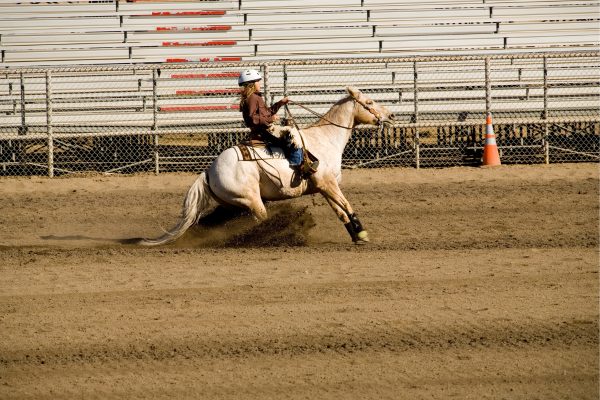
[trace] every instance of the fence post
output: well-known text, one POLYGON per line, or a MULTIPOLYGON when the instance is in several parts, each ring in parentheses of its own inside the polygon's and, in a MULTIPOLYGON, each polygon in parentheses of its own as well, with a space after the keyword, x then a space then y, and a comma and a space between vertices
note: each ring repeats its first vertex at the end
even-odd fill
POLYGON ((270 97, 270 91, 269 70, 269 66, 268 64, 264 64, 263 66, 262 64, 263 74, 263 87, 265 102, 270 105, 271 104, 270 97))
MULTIPOLYGON (((283 63, 283 97, 287 97, 288 95, 287 80, 288 82, 287 69, 287 65, 283 63)), ((285 120, 288 121, 290 117, 288 110, 288 107, 284 107, 285 109, 285 120)))
POLYGON ((158 123, 158 114, 157 91, 157 70, 155 67, 152 71, 152 85, 153 107, 153 124, 152 124, 154 156, 155 174, 158 175, 160 171, 159 164, 159 151, 158 144, 159 146, 158 123))
MULTIPOLYGON (((414 102, 414 119, 415 125, 419 121, 418 96, 418 72, 417 63, 415 60, 413 63, 414 80, 413 82, 414 92, 413 96, 414 102)), ((420 169, 420 142, 419 129, 415 126, 415 138, 414 136, 415 144, 415 165, 416 169, 420 169)))
POLYGON ((490 73, 490 57, 485 57, 485 79, 486 107, 486 116, 491 113, 492 89, 490 73))
POLYGON ((20 109, 21 121, 21 125, 18 131, 20 135, 24 135, 27 133, 26 116, 25 92, 25 90, 23 71, 20 74, 20 109))
POLYGON ((48 69, 46 72, 46 111, 47 133, 48 161, 48 174, 50 178, 54 177, 54 145, 53 138, 52 115, 52 84, 51 80, 52 78, 51 73, 48 69))
MULTIPOLYGON (((491 114, 492 92, 492 88, 490 68, 490 61, 491 63, 490 57, 485 57, 485 86, 486 106, 485 104, 486 114, 485 112, 486 117, 491 114)), ((500 158, 502 155, 502 149, 499 148, 500 158)))
POLYGON ((543 113, 542 117, 544 120, 544 133, 543 142, 544 160, 545 164, 549 164, 549 147, 548 136, 549 128, 547 119, 548 117, 548 79, 547 58, 548 57, 544 56, 543 61, 543 113))

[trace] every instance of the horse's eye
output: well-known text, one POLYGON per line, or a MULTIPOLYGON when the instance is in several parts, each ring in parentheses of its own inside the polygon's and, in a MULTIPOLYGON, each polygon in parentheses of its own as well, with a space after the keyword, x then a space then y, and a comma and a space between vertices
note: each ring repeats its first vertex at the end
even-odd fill
POLYGON ((367 99, 366 104, 371 105, 373 104, 373 101, 372 100, 368 100, 367 99))

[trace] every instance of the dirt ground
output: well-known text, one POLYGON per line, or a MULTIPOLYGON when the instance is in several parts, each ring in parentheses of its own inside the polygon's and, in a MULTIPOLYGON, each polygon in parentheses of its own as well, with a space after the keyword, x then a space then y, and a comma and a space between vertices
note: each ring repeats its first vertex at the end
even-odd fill
POLYGON ((364 170, 344 171, 343 189, 372 237, 368 246, 352 246, 343 226, 320 197, 312 196, 272 205, 270 220, 258 227, 246 218, 197 227, 174 245, 150 249, 120 243, 121 239, 157 235, 176 222, 185 191, 196 177, 189 174, 0 179, 0 399, 128 398, 303 399, 599 399, 599 255, 599 178, 597 163, 541 166, 505 166, 489 169, 472 168, 364 170))

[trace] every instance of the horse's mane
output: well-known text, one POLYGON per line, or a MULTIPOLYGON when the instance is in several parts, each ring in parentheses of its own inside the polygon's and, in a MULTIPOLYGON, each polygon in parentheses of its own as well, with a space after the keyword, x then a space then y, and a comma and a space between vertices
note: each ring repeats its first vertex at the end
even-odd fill
POLYGON ((340 106, 346 103, 352 99, 352 96, 348 95, 341 99, 336 102, 319 120, 314 123, 306 127, 309 128, 316 127, 321 125, 328 124, 327 120, 333 120, 337 117, 337 113, 339 113, 341 109, 340 106))

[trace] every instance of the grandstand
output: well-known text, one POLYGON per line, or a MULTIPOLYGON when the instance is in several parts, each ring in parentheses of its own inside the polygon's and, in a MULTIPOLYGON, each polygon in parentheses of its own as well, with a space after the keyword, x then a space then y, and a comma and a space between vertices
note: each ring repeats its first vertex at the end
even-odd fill
POLYGON ((256 61, 318 57, 394 56, 409 55, 538 51, 598 48, 600 40, 600 1, 584 0, 559 1, 473 0, 427 0, 417 1, 365 0, 203 0, 164 1, 144 0, 64 0, 60 1, 3 1, 0 5, 0 46, 2 66, 74 64, 184 62, 231 60, 256 61))

